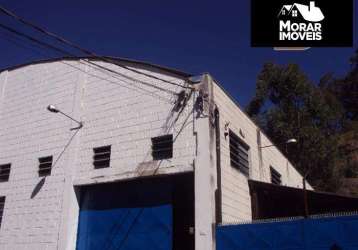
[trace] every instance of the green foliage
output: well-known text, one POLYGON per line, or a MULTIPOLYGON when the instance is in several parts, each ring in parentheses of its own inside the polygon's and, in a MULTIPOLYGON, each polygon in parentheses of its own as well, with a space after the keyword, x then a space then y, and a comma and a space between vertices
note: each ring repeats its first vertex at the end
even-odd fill
POLYGON ((351 70, 342 78, 334 79, 333 77, 320 84, 320 88, 327 93, 336 97, 340 102, 343 108, 343 116, 340 124, 341 126, 341 132, 339 135, 339 139, 338 143, 341 160, 338 164, 343 172, 344 177, 353 178, 358 177, 358 49, 355 54, 351 59, 351 70))
MULTIPOLYGON (((302 174, 308 174, 308 179, 316 188, 324 190, 333 191, 337 189, 340 183, 341 170, 337 168, 337 164, 340 160, 339 141, 339 135, 342 129, 342 122, 344 115, 344 108, 341 103, 331 91, 314 85, 300 69, 298 65, 292 64, 285 66, 278 65, 271 63, 266 63, 257 78, 256 95, 247 107, 248 114, 255 119, 272 140, 280 147, 282 152, 287 152, 287 156, 302 174), (299 142, 296 144, 287 146, 283 144, 288 138, 296 138, 299 142)), ((322 85, 328 86, 333 80, 328 75, 321 79, 322 85)))

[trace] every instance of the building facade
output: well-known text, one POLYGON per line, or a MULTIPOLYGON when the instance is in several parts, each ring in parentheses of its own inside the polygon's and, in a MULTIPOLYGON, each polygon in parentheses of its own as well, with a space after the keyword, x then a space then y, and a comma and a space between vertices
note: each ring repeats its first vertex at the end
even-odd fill
MULTIPOLYGON (((191 241, 186 249, 206 250, 215 249, 215 236, 213 230, 215 223, 251 220, 251 200, 248 183, 249 179, 295 187, 302 187, 302 177, 276 147, 261 148, 272 143, 208 73, 195 78, 189 74, 159 66, 135 61, 111 58, 64 58, 26 64, 2 70, 0 76, 0 249, 77 249, 91 249, 86 241, 82 245, 83 219, 86 214, 87 222, 92 219, 85 212, 91 211, 91 202, 98 205, 101 194, 111 195, 107 200, 125 198, 132 201, 132 196, 126 196, 134 190, 142 190, 147 192, 136 191, 137 202, 141 203, 140 192, 153 198, 150 202, 159 199, 158 190, 169 190, 158 204, 167 203, 172 205, 174 249, 180 249, 178 242, 191 241), (76 122, 58 113, 49 112, 46 107, 53 103, 58 109, 83 123, 83 127, 79 128, 76 122), (132 191, 123 193, 127 189, 132 191)), ((93 210, 108 211, 98 208, 93 210)))

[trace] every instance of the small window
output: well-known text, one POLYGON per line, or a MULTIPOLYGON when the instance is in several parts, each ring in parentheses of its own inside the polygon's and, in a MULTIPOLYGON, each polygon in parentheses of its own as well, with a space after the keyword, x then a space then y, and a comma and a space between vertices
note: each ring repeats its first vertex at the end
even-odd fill
POLYGON ((152 152, 153 160, 159 160, 172 158, 173 154, 173 136, 171 133, 170 135, 166 135, 152 138, 152 152))
POLYGON ((7 182, 9 179, 10 174, 11 164, 2 164, 4 165, 0 165, 0 182, 7 182))
POLYGON ((51 175, 52 166, 53 156, 48 156, 40 158, 39 159, 39 167, 38 174, 39 172, 39 177, 47 176, 51 175))
POLYGON ((271 182, 272 184, 281 185, 282 181, 281 180, 281 174, 276 170, 272 167, 270 167, 271 182))
POLYGON ((249 176, 249 146, 240 139, 235 133, 230 130, 229 133, 230 154, 230 160, 231 166, 237 169, 247 176, 249 176))
POLYGON ((297 10, 292 10, 292 15, 293 17, 297 17, 297 10))
POLYGON ((111 148, 111 145, 107 145, 109 146, 105 146, 94 148, 93 150, 94 154, 93 159, 93 164, 95 169, 107 168, 110 167, 111 148))
POLYGON ((0 196, 0 226, 1 228, 3 214, 5 203, 5 196, 0 196))

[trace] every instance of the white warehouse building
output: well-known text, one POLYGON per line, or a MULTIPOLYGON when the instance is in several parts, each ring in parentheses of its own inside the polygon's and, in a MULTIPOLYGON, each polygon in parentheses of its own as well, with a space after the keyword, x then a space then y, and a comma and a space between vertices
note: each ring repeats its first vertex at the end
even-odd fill
POLYGON ((85 249, 170 249, 215 250, 215 224, 236 221, 250 221, 252 217, 251 199, 248 181, 254 180, 294 187, 302 187, 302 177, 276 147, 261 148, 272 143, 215 80, 208 74, 195 76, 172 69, 147 63, 117 58, 78 57, 44 60, 16 66, 0 71, 0 249, 18 250, 85 249), (81 122, 83 126, 65 116, 61 112, 81 122), (54 105, 51 113, 47 108, 49 104, 54 105))

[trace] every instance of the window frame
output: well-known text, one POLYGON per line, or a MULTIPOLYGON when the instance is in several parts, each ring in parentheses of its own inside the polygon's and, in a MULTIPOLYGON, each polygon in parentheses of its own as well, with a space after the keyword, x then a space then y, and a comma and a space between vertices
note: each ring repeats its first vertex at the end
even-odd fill
POLYGON ((53 164, 53 155, 48 155, 50 156, 39 157, 38 160, 39 161, 38 172, 39 177, 44 177, 51 176, 53 164), (43 166, 49 165, 50 162, 50 166, 49 167, 45 167, 43 166))
POLYGON ((281 173, 274 168, 275 167, 270 166, 270 173, 271 183, 275 185, 282 185, 282 177, 281 173))
POLYGON ((104 145, 106 146, 102 146, 93 148, 93 158, 92 156, 93 161, 92 163, 94 167, 94 169, 98 169, 109 168, 111 167, 111 161, 112 145, 104 145))
POLYGON ((251 176, 250 175, 250 146, 244 141, 234 132, 231 130, 229 130, 229 144, 230 162, 230 166, 236 169, 246 176, 247 177, 251 176), (245 155, 246 159, 242 156, 245 155))
POLYGON ((152 154, 153 160, 162 160, 169 159, 173 158, 174 145, 173 134, 168 134, 164 135, 155 137, 152 137, 151 140, 152 145, 151 146, 152 150, 152 154))
POLYGON ((0 229, 2 224, 3 218, 3 216, 5 208, 6 196, 0 196, 0 229))
POLYGON ((3 182, 8 182, 10 177, 11 169, 11 163, 7 163, 5 164, 1 164, 0 167, 0 183, 3 182))

